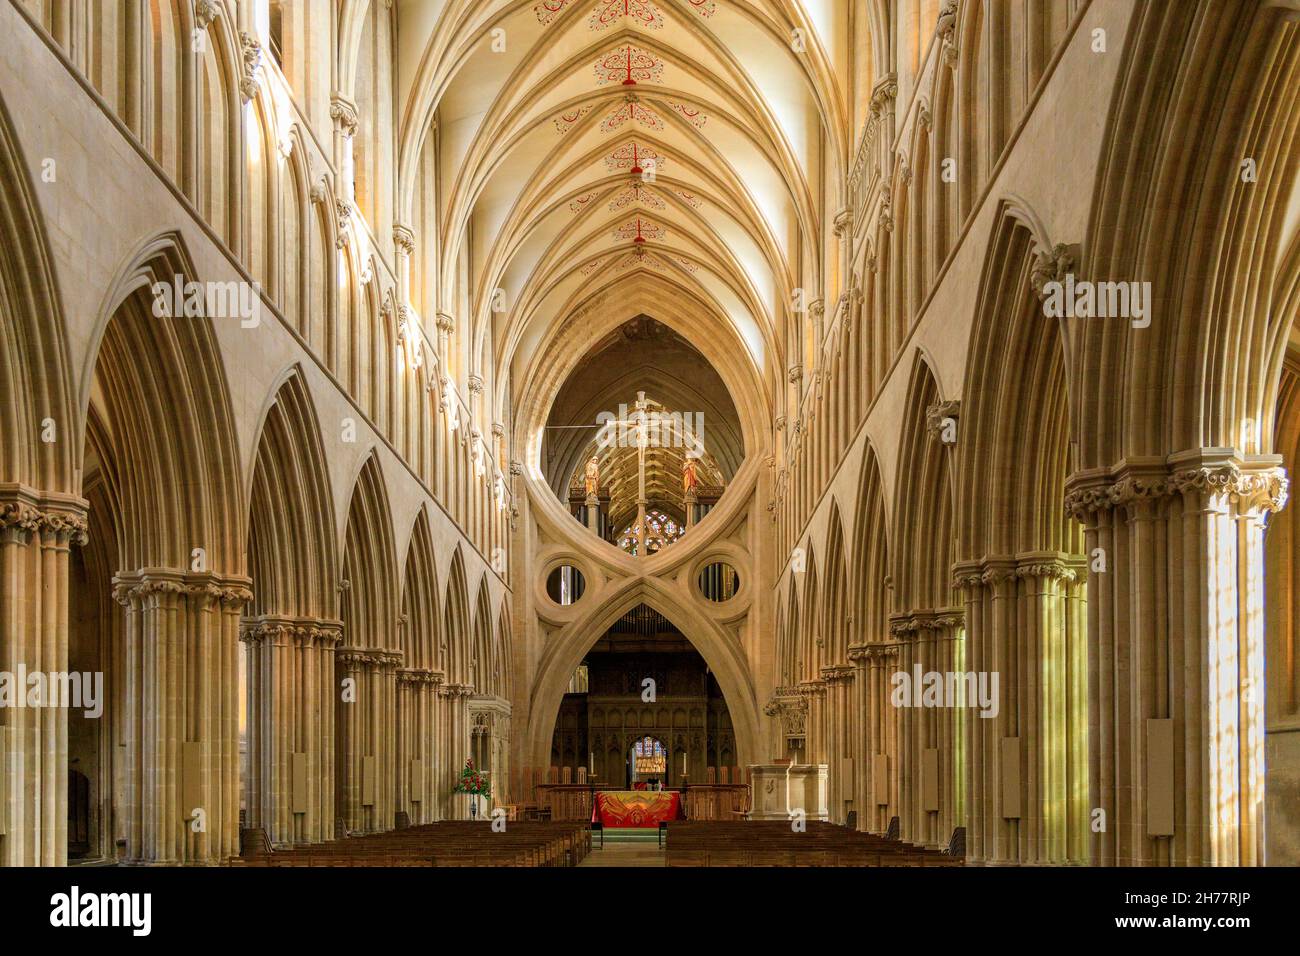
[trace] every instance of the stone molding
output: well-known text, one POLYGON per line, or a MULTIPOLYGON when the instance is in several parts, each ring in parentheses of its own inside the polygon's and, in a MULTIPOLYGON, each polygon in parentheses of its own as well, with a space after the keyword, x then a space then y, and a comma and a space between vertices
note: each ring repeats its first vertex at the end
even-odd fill
POLYGON ((362 667, 396 668, 404 661, 404 652, 381 648, 366 648, 354 646, 339 647, 336 653, 336 661, 340 664, 345 666, 352 665, 362 667))
POLYGON ((306 647, 317 646, 332 649, 343 642, 343 625, 341 621, 266 616, 246 621, 241 628, 240 640, 249 644, 265 643, 284 646, 290 644, 306 647))
POLYGON ((890 633, 900 640, 921 638, 927 631, 938 631, 962 626, 964 622, 964 610, 960 608, 942 608, 910 611, 891 616, 889 626, 890 633))
POLYGON ((416 685, 426 685, 435 686, 443 684, 446 676, 440 671, 436 671, 425 668, 409 668, 399 667, 396 671, 396 678, 398 682, 416 685))
POLYGON ((56 494, 42 494, 21 484, 0 485, 0 532, 12 530, 18 533, 52 534, 60 542, 84 546, 88 541, 87 501, 76 496, 56 494))
POLYGON ((240 608, 252 600, 251 579, 234 576, 223 576, 208 572, 198 573, 159 568, 150 568, 115 575, 112 582, 114 600, 125 607, 161 595, 171 595, 184 598, 196 598, 203 602, 219 604, 224 608, 240 608))
POLYGON ((952 583, 954 588, 969 589, 987 585, 995 585, 1007 580, 1034 579, 1049 579, 1072 583, 1083 580, 1086 575, 1086 561, 1083 557, 1045 552, 1030 552, 1015 556, 987 556, 978 560, 959 562, 953 565, 952 583))
POLYGON ((1066 515, 1084 523, 1093 513, 1181 496, 1227 497, 1244 511, 1278 512, 1287 504, 1289 480, 1285 470, 1273 459, 1255 463, 1244 462, 1234 457, 1215 457, 1219 460, 1202 461, 1191 466, 1126 464, 1112 471, 1076 473, 1067 480, 1064 506, 1066 515))

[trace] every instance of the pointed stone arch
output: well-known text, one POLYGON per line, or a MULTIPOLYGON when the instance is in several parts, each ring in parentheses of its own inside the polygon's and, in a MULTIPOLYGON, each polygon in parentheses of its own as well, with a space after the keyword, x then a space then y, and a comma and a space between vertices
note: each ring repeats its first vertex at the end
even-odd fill
POLYGON ((439 819, 443 798, 438 792, 446 768, 439 768, 440 737, 444 730, 442 699, 439 694, 447 676, 439 666, 442 621, 434 549, 427 508, 422 507, 416 516, 406 556, 401 609, 401 639, 402 665, 397 672, 397 755, 396 812, 405 813, 410 823, 418 825, 439 819))
POLYGON ((106 295, 93 336, 95 360, 84 369, 81 386, 81 408, 88 409, 93 399, 104 418, 115 452, 130 459, 130 468, 119 468, 121 502, 129 533, 123 536, 118 568, 126 572, 142 568, 189 568, 198 561, 194 549, 203 549, 202 565, 213 572, 243 574, 244 497, 232 406, 222 357, 210 319, 156 314, 161 291, 194 280, 197 275, 179 234, 164 234, 146 241, 130 256, 106 295), (207 423, 202 430, 189 427, 189 414, 207 423))
POLYGON ((1203 3, 1138 8, 1128 33, 1108 119, 1079 273, 1090 281, 1149 287, 1144 313, 1084 323, 1071 373, 1077 400, 1079 461, 1067 484, 1066 504, 1085 528, 1086 552, 1107 559, 1107 573, 1091 576, 1088 601, 1109 610, 1090 619, 1091 798, 1111 823, 1093 838, 1093 862, 1105 865, 1257 865, 1264 860, 1265 750, 1263 684, 1264 523, 1286 501, 1286 479, 1272 448, 1278 379, 1295 316, 1276 308, 1277 269, 1295 267, 1284 255, 1289 203, 1300 166, 1300 39, 1283 6, 1233 0, 1208 17, 1203 3), (1130 800, 1148 767, 1173 761, 1182 779, 1205 781, 1205 787, 1162 786, 1158 802, 1130 800), (1164 147, 1146 150, 1125 133, 1137 121, 1164 147), (1146 720, 1168 720, 1169 736, 1148 740, 1146 720), (1171 841, 1141 824, 1155 813, 1171 841), (1130 667, 1131 658, 1154 662, 1149 670, 1130 667))
POLYGON ((898 733, 898 709, 888 705, 891 677, 898 664, 898 645, 889 632, 891 601, 890 525, 879 461, 873 444, 866 443, 858 483, 849 584, 852 626, 848 657, 853 667, 853 690, 857 722, 854 728, 854 805, 858 810, 859 828, 884 833, 898 808, 897 785, 899 766, 898 733))
POLYGON ((499 696, 499 666, 493 634, 494 624, 486 573, 480 580, 474 604, 474 611, 469 681, 479 695, 499 696))
MULTIPOLYGON (((894 610, 890 624, 891 633, 899 642, 899 668, 904 674, 963 671, 962 610, 956 606, 952 587, 954 496, 951 445, 944 442, 943 418, 952 418, 957 406, 943 403, 935 376, 919 350, 914 357, 905 410, 897 472, 907 483, 895 489, 893 572, 894 610)), ((964 713, 957 707, 900 708, 900 832, 903 839, 935 847, 946 845, 955 827, 964 825, 964 713)))
POLYGON ((449 681, 468 684, 470 677, 471 645, 472 634, 469 595, 463 553, 458 545, 453 553, 445 585, 443 639, 446 669, 449 681))
POLYGON ((401 649, 406 667, 438 670, 443 621, 440 612, 442 601, 438 591, 438 576, 427 508, 421 508, 416 516, 408 547, 403 578, 404 583, 401 610, 403 625, 401 649))
POLYGON ((343 682, 336 706, 337 811, 345 832, 372 832, 392 828, 395 818, 397 768, 395 740, 387 730, 396 720, 396 672, 401 663, 396 559, 391 512, 385 482, 374 452, 364 462, 353 486, 345 535, 342 608, 344 644, 336 654, 336 668, 343 682))
POLYGON ((726 629, 679 600, 667 584, 651 577, 631 580, 599 602, 593 602, 590 609, 552 637, 540 660, 527 715, 525 747, 525 767, 548 767, 555 721, 566 687, 585 654, 619 618, 642 603, 661 614, 680 630, 705 660, 723 692, 736 736, 740 764, 755 762, 759 757, 760 729, 753 679, 742 646, 726 629))
POLYGON ((28 171, 34 167, 23 155, 10 121, 6 104, 0 98, 0 178, 7 186, 0 193, 0 305, 6 320, 0 324, 0 395, 5 396, 0 419, 0 482, 24 485, 34 489, 72 494, 79 490, 75 487, 76 409, 62 306, 41 214, 34 195, 28 171), (46 419, 54 424, 53 440, 40 440, 46 419))
POLYGON ((1053 248, 1036 216, 1019 201, 1003 202, 990 242, 978 298, 962 403, 958 493, 956 585, 963 593, 968 668, 977 673, 999 674, 1000 696, 996 717, 970 721, 970 777, 974 791, 1001 796, 972 805, 968 827, 968 852, 973 859, 1012 863, 1077 863, 1087 859, 1090 843, 1087 797, 1088 660, 1082 527, 1063 508, 1072 447, 1064 322, 1045 317, 1035 289, 1053 262, 1053 248), (1018 806, 1018 816, 1006 817, 1002 804, 1018 806))
POLYGON ((295 365, 283 377, 262 417, 249 494, 248 559, 254 595, 241 624, 246 673, 248 762, 244 785, 248 828, 263 829, 273 845, 319 842, 332 837, 334 815, 333 752, 328 743, 334 736, 335 696, 334 667, 335 647, 344 639, 339 604, 337 540, 329 475, 314 405, 301 369, 295 365), (307 796, 305 804, 289 800, 296 789, 307 796))

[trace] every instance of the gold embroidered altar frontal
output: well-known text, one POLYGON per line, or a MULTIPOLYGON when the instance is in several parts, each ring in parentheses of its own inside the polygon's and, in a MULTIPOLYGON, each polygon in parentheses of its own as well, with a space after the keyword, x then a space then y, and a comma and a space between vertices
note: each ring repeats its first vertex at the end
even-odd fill
POLYGON ((596 794, 595 817, 607 828, 656 828, 660 822, 677 819, 680 813, 680 794, 676 791, 601 791, 596 794))

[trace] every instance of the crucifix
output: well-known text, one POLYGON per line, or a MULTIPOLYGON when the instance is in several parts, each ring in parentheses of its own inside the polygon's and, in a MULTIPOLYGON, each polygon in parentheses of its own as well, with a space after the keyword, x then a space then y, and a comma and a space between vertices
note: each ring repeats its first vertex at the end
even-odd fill
POLYGON ((646 451, 648 446, 647 413, 649 404, 645 397, 644 391, 639 391, 636 403, 638 426, 637 442, 638 448, 638 483, 637 520, 638 556, 645 556, 647 532, 646 521, 647 506, 645 473, 646 467, 646 451))

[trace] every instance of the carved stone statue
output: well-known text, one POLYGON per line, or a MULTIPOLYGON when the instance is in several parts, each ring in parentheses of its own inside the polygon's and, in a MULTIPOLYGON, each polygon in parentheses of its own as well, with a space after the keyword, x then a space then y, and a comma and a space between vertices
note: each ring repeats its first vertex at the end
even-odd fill
POLYGON ((597 456, 592 456, 586 466, 585 473, 585 491, 587 495, 597 495, 599 486, 599 464, 597 456))
POLYGON ((682 480, 683 490, 686 495, 694 494, 699 484, 696 461, 691 458, 686 458, 683 464, 683 471, 682 480))

